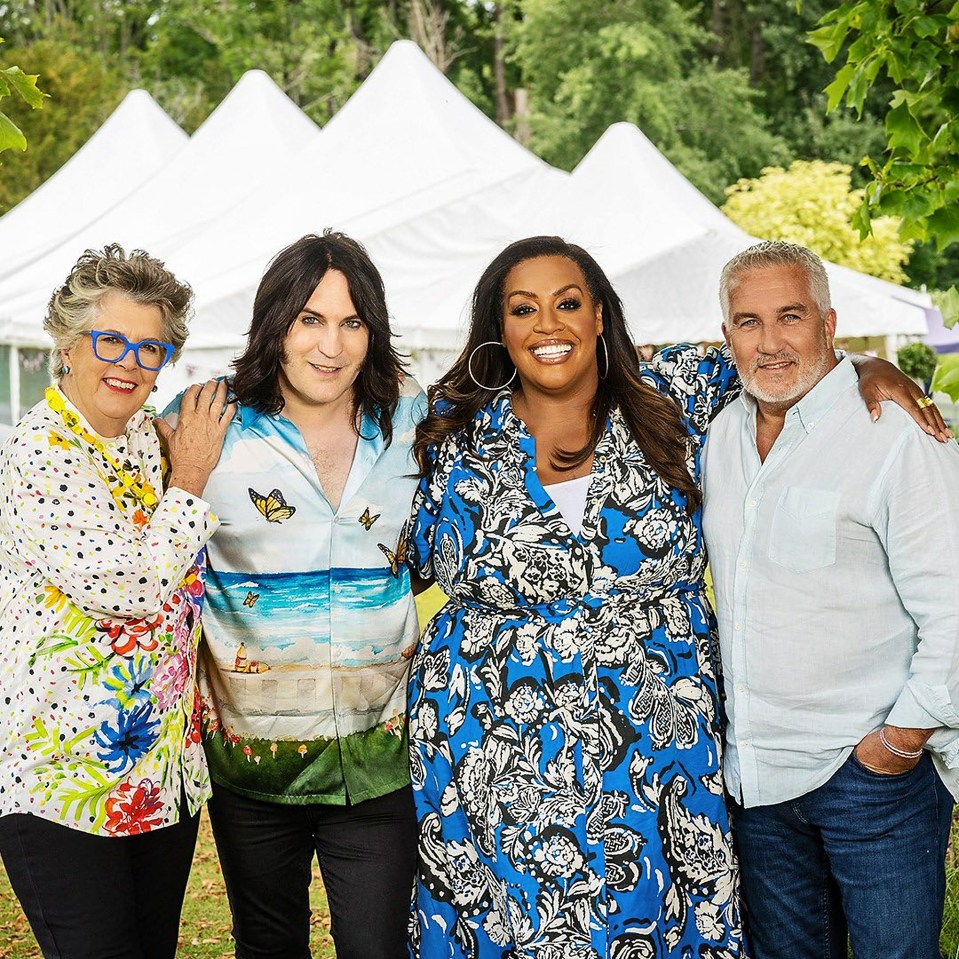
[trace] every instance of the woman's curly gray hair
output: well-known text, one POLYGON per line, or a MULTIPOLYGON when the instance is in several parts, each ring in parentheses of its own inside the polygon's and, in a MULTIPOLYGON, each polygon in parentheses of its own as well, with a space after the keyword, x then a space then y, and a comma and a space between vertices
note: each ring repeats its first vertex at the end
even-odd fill
POLYGON ((56 380, 64 374, 62 351, 72 349, 85 333, 96 326, 96 319, 102 298, 110 292, 118 292, 143 305, 159 307, 163 318, 165 341, 174 345, 173 362, 178 358, 188 335, 188 321, 194 293, 188 285, 177 280, 161 261, 138 249, 127 255, 119 244, 108 244, 102 251, 89 249, 82 254, 61 287, 54 292, 49 302, 42 326, 55 342, 50 354, 49 370, 56 380))

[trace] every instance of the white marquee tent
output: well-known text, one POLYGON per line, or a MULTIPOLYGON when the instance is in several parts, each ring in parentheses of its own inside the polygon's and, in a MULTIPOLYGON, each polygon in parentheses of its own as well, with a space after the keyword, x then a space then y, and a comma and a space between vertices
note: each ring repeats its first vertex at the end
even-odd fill
MULTIPOLYGON (((128 249, 139 247, 172 262, 172 255, 206 226, 214 225, 262 180, 272 181, 278 168, 320 135, 317 127, 263 71, 248 71, 179 152, 121 203, 108 210, 74 236, 25 269, 0 282, 0 338, 7 342, 33 338, 44 303, 57 282, 63 279, 81 250, 116 241, 128 249)), ((88 189, 96 189, 96 177, 88 183, 88 189)))
MULTIPOLYGON (((413 352, 420 377, 427 381, 444 369, 461 344, 464 315, 471 291, 484 265, 509 241, 539 233, 557 233, 595 253, 623 296, 637 341, 716 340, 721 334, 716 282, 723 262, 753 241, 704 198, 632 124, 614 124, 571 175, 551 168, 515 142, 468 101, 409 41, 397 42, 346 105, 317 136, 302 126, 306 119, 278 108, 266 111, 286 118, 301 148, 277 149, 271 160, 251 156, 265 139, 248 113, 231 108, 247 77, 166 167, 83 236, 98 245, 143 227, 141 245, 159 252, 197 291, 197 313, 184 362, 161 380, 163 394, 223 368, 243 342, 256 286, 270 257, 298 236, 328 227, 342 229, 366 243, 384 276, 401 346, 413 352)), ((843 334, 924 333, 928 297, 837 267, 829 267, 843 334)), ((28 292, 9 302, 0 282, 0 342, 36 342, 37 306, 69 264, 56 272, 45 258, 42 291, 38 271, 21 280, 28 292)))
MULTIPOLYGON (((572 174, 574 183, 586 177, 597 208, 614 197, 657 197, 671 209, 665 218, 641 216, 624 207, 616 215, 624 229, 609 247, 596 253, 609 259, 604 264, 634 318, 634 333, 642 342, 661 343, 678 339, 696 341, 720 339, 721 317, 718 300, 718 280, 722 267, 731 257, 757 241, 736 226, 684 178, 634 125, 620 122, 609 128, 572 174), (664 241, 658 248, 650 250, 649 233, 664 241)), ((926 329, 926 310, 932 308, 929 296, 832 264, 827 264, 833 303, 838 313, 840 336, 882 336, 894 334, 923 334, 926 329)))
POLYGON ((146 180, 161 170, 188 141, 188 137, 144 90, 132 90, 93 136, 50 178, 0 219, 0 281, 12 276, 63 243, 67 243, 89 223, 117 205, 146 180))
MULTIPOLYGON (((190 139, 152 175, 120 202, 102 210, 101 215, 32 263, 0 281, 0 342, 9 354, 0 375, 0 419, 16 419, 22 402, 21 377, 38 378, 36 350, 47 342, 40 325, 51 290, 64 278, 82 250, 117 241, 127 249, 143 248, 172 264, 172 254, 208 225, 218 223, 221 217, 262 180, 269 181, 288 159, 321 135, 318 128, 263 71, 248 71, 190 139)), ((100 174, 90 172, 83 189, 94 194, 99 186, 100 174)), ((178 273, 190 282, 191 270, 178 273)))

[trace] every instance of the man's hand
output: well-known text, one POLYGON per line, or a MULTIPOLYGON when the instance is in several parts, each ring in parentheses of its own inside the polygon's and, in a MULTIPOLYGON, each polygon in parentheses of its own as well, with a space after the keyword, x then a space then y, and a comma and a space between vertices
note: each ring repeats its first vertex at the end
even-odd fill
MULTIPOLYGON (((858 761, 869 770, 882 775, 894 775, 909 772, 919 761, 920 757, 908 759, 896 755, 882 743, 879 730, 875 730, 864 737, 854 749, 854 753, 858 761)), ((886 739, 893 747, 904 752, 915 752, 923 747, 933 730, 917 729, 905 729, 897 727, 885 726, 882 731, 886 739)))

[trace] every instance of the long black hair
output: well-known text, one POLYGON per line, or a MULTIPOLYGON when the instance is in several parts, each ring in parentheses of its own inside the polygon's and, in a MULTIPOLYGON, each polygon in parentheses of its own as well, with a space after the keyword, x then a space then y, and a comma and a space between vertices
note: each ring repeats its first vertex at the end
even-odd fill
POLYGON ((307 235, 280 251, 271 261, 257 289, 246 349, 234 362, 233 389, 238 400, 259 412, 274 415, 282 410, 284 402, 278 382, 284 341, 293 323, 328 270, 337 270, 345 276, 352 301, 369 332, 368 352, 353 388, 354 411, 362 409, 376 421, 387 445, 392 441, 392 420, 398 404, 401 378, 405 373, 404 365, 393 344, 382 277, 362 245, 344 234, 326 230, 321 236, 307 235))
MULTIPOLYGON (((583 274, 591 299, 601 305, 605 348, 609 368, 599 380, 593 407, 593 429, 582 449, 557 452, 558 469, 571 469, 589 459, 605 431, 608 414, 617 405, 633 438, 657 474, 685 497, 690 512, 701 502, 701 495, 685 463, 690 440, 676 403, 640 379, 638 355, 628 333, 621 300, 598 263, 583 249, 556 236, 538 236, 517 241, 504 249, 483 272, 472 297, 471 321, 466 346, 451 368, 429 391, 430 412, 417 428, 414 450, 422 475, 430 469, 429 447, 438 446, 453 433, 469 434, 469 428, 479 410, 488 402, 494 390, 477 386, 477 381, 489 385, 505 384, 516 370, 505 349, 481 349, 475 355, 470 373, 470 356, 486 341, 502 342, 505 284, 509 271, 524 261, 549 256, 562 256, 576 264, 583 274)), ((597 361, 600 372, 607 364, 599 355, 604 350, 597 336, 597 361)))

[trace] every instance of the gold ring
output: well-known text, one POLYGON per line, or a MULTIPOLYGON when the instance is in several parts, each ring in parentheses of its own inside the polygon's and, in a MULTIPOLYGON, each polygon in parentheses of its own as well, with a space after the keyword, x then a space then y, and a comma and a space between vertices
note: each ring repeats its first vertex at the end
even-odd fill
POLYGON ((934 405, 934 401, 928 396, 922 396, 916 400, 916 405, 921 409, 925 409, 934 405))

